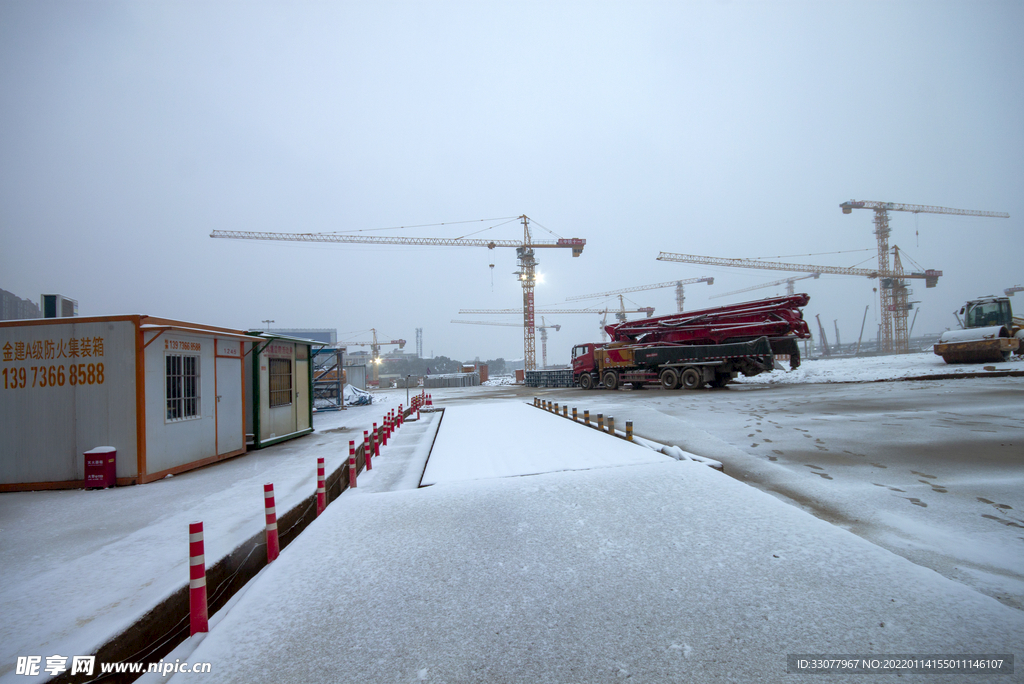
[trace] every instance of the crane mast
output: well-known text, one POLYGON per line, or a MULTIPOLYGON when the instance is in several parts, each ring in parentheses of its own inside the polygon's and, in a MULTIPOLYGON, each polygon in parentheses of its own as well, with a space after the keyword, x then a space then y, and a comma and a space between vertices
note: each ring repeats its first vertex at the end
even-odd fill
MULTIPOLYGON (((909 308, 906 300, 908 293, 904 279, 909 277, 901 272, 898 276, 895 271, 899 264, 898 250, 895 254, 893 268, 889 267, 889 239, 890 233, 888 212, 892 211, 999 218, 1009 218, 1009 214, 1004 212, 968 210, 934 206, 884 202, 851 200, 840 205, 843 214, 850 214, 855 209, 869 209, 874 211, 874 229, 878 246, 878 276, 880 280, 879 294, 881 318, 881 353, 905 353, 909 351, 909 337, 907 322, 909 308)), ((935 283, 926 280, 926 287, 933 287, 935 283)))
POLYGON ((489 249, 500 247, 515 247, 518 259, 517 273, 523 289, 524 342, 524 363, 527 370, 536 370, 534 299, 534 288, 536 284, 536 266, 535 249, 548 248, 568 248, 572 250, 572 257, 577 257, 581 255, 586 243, 586 239, 574 238, 562 238, 552 241, 534 241, 531 236, 528 216, 522 215, 517 218, 523 223, 524 236, 522 241, 457 238, 431 238, 351 235, 328 233, 288 233, 216 230, 211 232, 210 238, 329 243, 349 243, 391 245, 456 246, 485 247, 489 249))

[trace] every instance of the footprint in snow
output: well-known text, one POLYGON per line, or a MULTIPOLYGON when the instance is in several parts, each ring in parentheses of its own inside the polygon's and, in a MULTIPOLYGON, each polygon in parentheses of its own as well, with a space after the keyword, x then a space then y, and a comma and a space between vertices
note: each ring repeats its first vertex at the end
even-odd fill
POLYGON ((1024 529, 1024 525, 1018 523, 1013 521, 1007 521, 992 515, 988 514, 983 514, 981 517, 997 521, 1007 526, 1012 527, 1020 528, 1024 529))

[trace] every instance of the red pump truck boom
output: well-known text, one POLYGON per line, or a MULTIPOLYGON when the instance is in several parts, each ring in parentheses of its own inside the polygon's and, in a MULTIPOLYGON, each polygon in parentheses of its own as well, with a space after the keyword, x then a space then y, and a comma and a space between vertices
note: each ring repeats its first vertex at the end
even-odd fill
POLYGON ((791 368, 796 368, 800 362, 797 340, 810 338, 810 331, 801 309, 809 300, 809 294, 792 295, 627 322, 606 326, 611 342, 604 344, 589 343, 575 346, 573 350, 573 381, 585 390, 601 385, 610 390, 628 382, 637 388, 645 384, 659 383, 667 389, 697 389, 706 386, 721 387, 741 373, 750 376, 773 370, 775 353, 789 355, 791 368))

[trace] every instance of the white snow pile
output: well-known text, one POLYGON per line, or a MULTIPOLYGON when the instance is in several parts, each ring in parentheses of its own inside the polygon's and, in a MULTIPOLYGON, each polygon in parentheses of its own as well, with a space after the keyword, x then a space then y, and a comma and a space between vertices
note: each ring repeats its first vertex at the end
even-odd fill
POLYGON ((1024 370, 1024 363, 1021 356, 1013 356, 1008 362, 975 364, 947 364, 932 351, 911 354, 868 357, 853 357, 804 360, 796 370, 785 368, 747 378, 742 376, 734 380, 738 383, 798 384, 817 383, 866 382, 935 375, 974 373, 989 371, 1024 370))
POLYGON ((344 399, 347 406, 365 405, 373 403, 373 397, 370 393, 346 383, 344 390, 344 399))
POLYGON ((482 382, 481 385, 486 386, 499 386, 515 384, 515 379, 513 376, 505 375, 495 376, 491 377, 486 381, 482 382))

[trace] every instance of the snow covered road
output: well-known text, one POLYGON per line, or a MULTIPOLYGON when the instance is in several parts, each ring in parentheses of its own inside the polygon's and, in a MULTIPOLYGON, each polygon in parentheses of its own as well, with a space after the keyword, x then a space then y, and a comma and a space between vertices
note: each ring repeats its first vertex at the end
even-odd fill
MULTIPOLYGON (((785 681, 787 653, 1019 653, 1024 645, 1024 614, 705 466, 660 457, 660 462, 635 463, 637 447, 527 407, 537 432, 590 435, 606 441, 605 465, 618 454, 620 466, 577 470, 570 466, 576 455, 551 451, 546 474, 464 478, 456 471, 425 489, 375 494, 347 492, 264 572, 189 657, 190 662, 211 662, 218 682, 517 681, 544 682, 667 681, 785 681)), ((461 411, 481 430, 500 425, 515 406, 492 404, 447 408, 433 457, 459 462, 481 453, 480 445, 444 434, 461 411)), ((928 682, 963 681, 962 675, 937 676, 928 682)))

